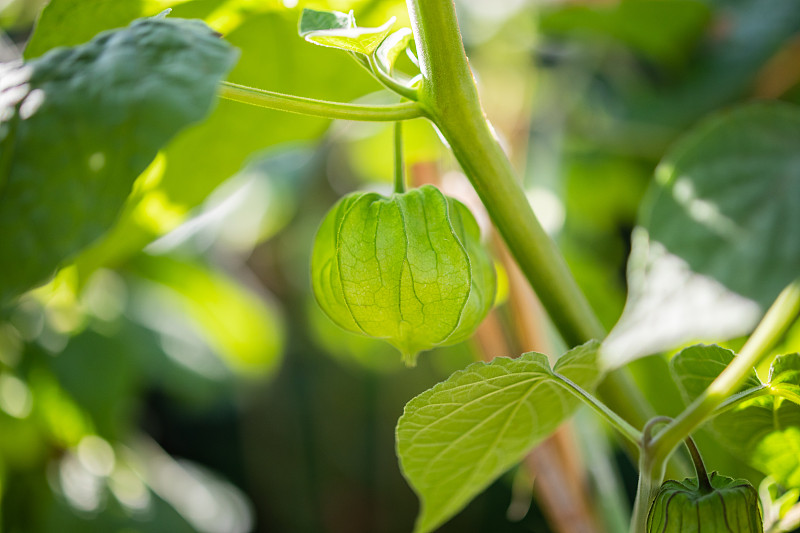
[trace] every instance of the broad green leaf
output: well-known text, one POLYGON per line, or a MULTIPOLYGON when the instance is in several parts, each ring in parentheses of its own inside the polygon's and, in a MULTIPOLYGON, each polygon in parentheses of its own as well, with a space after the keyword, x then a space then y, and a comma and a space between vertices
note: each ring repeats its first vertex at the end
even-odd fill
POLYGON ((189 124, 205 117, 215 98, 217 83, 235 61, 237 53, 200 21, 173 19, 143 19, 122 30, 102 34, 83 46, 57 49, 36 60, 10 69, 0 77, 0 97, 6 106, 0 113, 0 196, 0 256, 4 259, 0 267, 0 301, 4 301, 46 279, 60 263, 96 239, 111 226, 130 191, 132 183, 173 135, 189 124))
POLYGON ((475 363, 413 399, 407 405, 397 427, 397 451, 404 475, 421 500, 421 510, 414 533, 426 533, 434 530, 462 509, 467 503, 500 475, 522 459, 527 452, 557 428, 581 403, 560 384, 553 372, 564 375, 585 389, 592 389, 601 378, 597 363, 598 343, 593 341, 572 350, 559 359, 552 371, 546 355, 529 352, 516 359, 496 358, 490 363, 475 363))
MULTIPOLYGON (((670 362, 670 369, 685 399, 689 402, 700 395, 708 386, 727 366, 733 360, 735 356, 731 350, 715 345, 696 345, 684 349, 672 358, 670 362)), ((751 370, 736 392, 761 385, 755 370, 751 370)))
POLYGON ((311 33, 319 31, 342 30, 351 29, 356 26, 353 11, 345 13, 334 11, 321 11, 305 8, 302 13, 299 22, 298 31, 300 35, 304 37, 311 33))
POLYGON ((283 331, 281 322, 276 310, 264 300, 227 276, 198 264, 165 256, 147 256, 143 254, 132 265, 134 273, 157 284, 159 288, 154 303, 164 316, 169 312, 190 319, 195 329, 230 369, 244 376, 264 376, 277 368, 283 346, 283 331))
MULTIPOLYGON (((800 405, 776 395, 785 391, 790 393, 800 387, 800 354, 791 354, 777 357, 771 368, 769 386, 775 395, 763 396, 743 402, 713 419, 712 426, 721 443, 755 468, 771 476, 788 488, 800 488, 800 405)), ((683 350, 671 360, 671 371, 686 401, 691 402, 705 389, 734 358, 733 352, 714 346, 697 345, 683 350)), ((738 390, 742 390, 762 385, 753 370, 738 390)))
POLYGON ((352 11, 348 14, 332 11, 318 11, 305 8, 301 16, 299 26, 299 33, 306 41, 323 46, 369 55, 374 52, 389 34, 396 19, 393 17, 378 28, 358 28, 352 11))
POLYGON ((629 297, 622 318, 609 336, 604 352, 613 367, 643 355, 667 349, 692 340, 722 340, 747 333, 783 288, 797 277, 800 266, 800 191, 800 108, 785 104, 760 102, 714 117, 691 132, 673 147, 658 167, 648 201, 643 206, 629 266, 629 297))
POLYGON ((492 262, 481 245, 479 228, 468 209, 457 201, 447 198, 433 186, 426 186, 387 198, 375 193, 356 193, 341 200, 328 214, 315 239, 312 257, 312 283, 315 295, 323 311, 344 329, 376 338, 383 338, 399 349, 408 364, 414 364, 418 352, 464 340, 472 334, 492 306, 495 292, 495 275, 492 262))
MULTIPOLYGON (((161 235, 174 229, 188 216, 191 209, 199 204, 224 181, 243 169, 253 153, 284 143, 319 138, 329 126, 330 120, 253 107, 221 99, 215 109, 205 121, 184 131, 169 144, 148 176, 142 176, 122 215, 111 232, 77 260, 82 278, 100 266, 121 263, 161 235)), ((225 40, 242 50, 242 56, 228 78, 234 82, 281 92, 342 101, 349 101, 379 86, 363 69, 348 69, 351 59, 335 50, 308 45, 297 37, 296 14, 286 10, 249 17, 233 31, 225 36, 225 40), (315 65, 307 69, 297 69, 300 64, 315 65)), ((184 5, 177 5, 174 11, 179 13, 184 5)))
POLYGON ((671 253, 685 260, 693 271, 715 279, 733 291, 767 308, 786 285, 796 278, 800 269, 800 242, 794 233, 800 229, 800 155, 797 150, 800 139, 800 108, 792 105, 772 103, 750 105, 713 118, 686 136, 667 155, 657 169, 652 199, 641 214, 641 219, 652 239, 662 244, 671 253))
POLYGON ((33 33, 25 48, 24 57, 28 60, 39 57, 48 51, 58 46, 75 46, 88 41, 101 31, 127 26, 133 20, 148 15, 155 15, 183 0, 50 0, 39 16, 33 33))
POLYGON ((408 28, 401 28, 390 35, 384 40, 377 50, 376 57, 378 61, 387 73, 391 72, 398 57, 407 47, 413 38, 413 32, 408 28))

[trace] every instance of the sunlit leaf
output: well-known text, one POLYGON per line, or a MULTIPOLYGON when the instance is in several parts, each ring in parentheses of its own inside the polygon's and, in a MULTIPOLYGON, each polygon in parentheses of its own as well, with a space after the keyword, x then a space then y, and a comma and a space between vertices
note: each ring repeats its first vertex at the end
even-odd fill
POLYGON ((497 358, 490 363, 475 363, 413 399, 407 405, 397 427, 397 450, 404 474, 421 501, 421 510, 414 533, 426 533, 434 530, 456 513, 500 475, 520 460, 537 443, 554 431, 581 403, 561 386, 552 372, 562 374, 586 389, 593 388, 601 376, 597 364, 597 342, 590 342, 569 352, 559 359, 552 371, 546 355, 529 352, 516 359, 497 358))
MULTIPOLYGON (((712 422, 712 426, 721 443, 755 468, 769 475, 788 488, 800 488, 800 405, 780 396, 768 395, 745 401, 715 418, 712 422)), ((699 396, 734 358, 733 352, 716 346, 697 345, 683 350, 671 360, 671 371, 686 401, 690 402, 699 396)), ((791 392, 800 388, 800 354, 781 355, 773 362, 768 383, 774 394, 782 394, 777 389, 791 392)), ((738 389, 743 390, 762 385, 753 370, 738 389)))
POLYGON ((236 52, 201 22, 178 19, 143 19, 122 30, 102 34, 86 44, 73 48, 61 48, 31 62, 8 69, 0 75, 0 91, 5 107, 0 113, 0 235, 1 276, 0 302, 46 279, 60 263, 100 236, 114 222, 135 178, 146 168, 157 152, 178 130, 205 117, 215 98, 218 81, 235 62, 236 52))
POLYGON ((393 17, 378 28, 363 28, 356 25, 352 11, 348 14, 331 11, 318 11, 304 8, 299 25, 299 34, 307 41, 315 44, 368 55, 372 54, 389 34, 396 19, 393 17))
MULTIPOLYGON (((78 265, 83 276, 106 264, 119 264, 165 233, 174 229, 225 180, 243 170, 254 153, 283 143, 318 139, 330 124, 329 120, 252 107, 236 102, 220 100, 215 109, 205 121, 184 131, 163 150, 158 168, 147 170, 152 176, 143 176, 115 226, 109 234, 79 258, 78 265)), ((296 14, 274 12, 249 17, 224 39, 242 50, 242 55, 229 77, 234 82, 281 92, 344 101, 351 100, 379 86, 363 70, 351 64, 351 59, 335 50, 307 45, 296 36, 296 14), (297 69, 298 64, 313 64, 315 68, 297 69)))
POLYGON ((800 228, 800 161, 796 147, 800 144, 800 110, 794 106, 776 103, 751 105, 717 116, 692 131, 674 146, 658 167, 648 202, 643 206, 629 266, 629 293, 626 309, 605 344, 603 357, 613 366, 696 339, 723 340, 747 333, 782 289, 796 277, 800 266, 800 241, 795 237, 800 228))

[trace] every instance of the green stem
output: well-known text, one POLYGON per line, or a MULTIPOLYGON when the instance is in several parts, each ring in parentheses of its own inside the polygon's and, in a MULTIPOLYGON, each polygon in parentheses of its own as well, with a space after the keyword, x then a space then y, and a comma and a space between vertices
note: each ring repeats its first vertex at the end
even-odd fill
POLYGON ((371 70, 378 81, 388 89, 410 100, 414 101, 418 101, 418 93, 417 89, 401 84, 387 73, 385 73, 372 54, 368 59, 371 70))
POLYGON ((800 406, 800 395, 791 390, 778 386, 769 388, 769 391, 772 395, 780 397, 790 401, 800 406))
POLYGON ((663 480, 665 471, 663 463, 657 466, 652 464, 650 450, 652 439, 652 434, 656 425, 672 422, 672 418, 664 416, 659 416, 651 419, 646 423, 642 431, 642 451, 639 461, 639 476, 630 529, 631 533, 645 533, 649 508, 657 493, 663 480))
POLYGON ((640 446, 642 439, 642 433, 631 425, 598 399, 565 376, 554 373, 560 384, 569 392, 589 406, 621 434, 636 446, 640 446))
POLYGON ((733 392, 749 372, 758 364, 794 321, 800 312, 800 280, 796 280, 782 291, 737 356, 695 401, 690 405, 654 439, 652 450, 652 459, 655 464, 664 462, 680 442, 707 419, 733 392))
POLYGON ((394 182, 394 192, 398 194, 405 192, 405 167, 403 153, 402 122, 397 120, 394 127, 394 161, 395 165, 394 182))
POLYGON ((490 128, 484 114, 461 41, 454 6, 451 0, 408 0, 408 6, 414 32, 423 82, 419 91, 419 102, 450 144, 455 155, 486 207, 493 221, 566 342, 573 347, 594 338, 602 338, 605 332, 573 278, 564 260, 554 243, 543 230, 514 174, 508 159, 490 128))
POLYGON ((703 494, 709 494, 713 491, 703 459, 694 441, 691 436, 687 436, 684 442, 687 448, 688 449, 694 465, 698 484, 698 490, 703 494))
POLYGON ((417 118, 423 116, 422 108, 414 102, 408 102, 385 105, 366 105, 325 101, 273 92, 239 85, 228 82, 223 82, 218 92, 221 98, 260 107, 325 118, 361 121, 397 121, 417 118))
POLYGON ((710 416, 715 417, 725 412, 739 404, 739 403, 772 393, 777 394, 773 391, 771 391, 769 386, 765 385, 758 385, 760 386, 750 388, 728 397, 718 405, 710 416))
MULTIPOLYGON (((416 46, 422 79, 418 101, 425 113, 438 127, 451 146, 454 154, 484 204, 494 223, 563 339, 572 347, 590 340, 604 338, 605 331, 574 279, 559 250, 540 225, 521 186, 515 176, 510 163, 488 123, 480 103, 476 86, 461 40, 453 0, 407 0, 416 46)), ((625 375, 616 372, 606 378, 603 399, 616 411, 635 426, 643 425, 647 418, 639 410, 648 403, 637 388, 628 386, 625 375)))

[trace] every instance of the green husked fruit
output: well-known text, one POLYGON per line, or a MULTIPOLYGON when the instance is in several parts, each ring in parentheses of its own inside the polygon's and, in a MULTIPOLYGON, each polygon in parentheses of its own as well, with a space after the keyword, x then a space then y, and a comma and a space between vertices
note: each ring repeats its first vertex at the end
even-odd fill
POLYGON ((710 477, 710 489, 699 488, 696 479, 686 479, 682 482, 671 480, 667 481, 662 485, 648 514, 647 533, 763 533, 763 528, 757 490, 746 480, 729 478, 713 472, 710 477))
POLYGON ((413 366, 418 352, 463 341, 471 335, 491 308, 494 300, 496 280, 491 258, 481 245, 479 228, 473 216, 463 204, 445 196, 435 186, 426 186, 387 198, 376 193, 355 193, 340 200, 325 218, 316 236, 312 259, 312 281, 314 293, 321 308, 333 321, 346 330, 386 340, 400 350, 406 363, 413 366))

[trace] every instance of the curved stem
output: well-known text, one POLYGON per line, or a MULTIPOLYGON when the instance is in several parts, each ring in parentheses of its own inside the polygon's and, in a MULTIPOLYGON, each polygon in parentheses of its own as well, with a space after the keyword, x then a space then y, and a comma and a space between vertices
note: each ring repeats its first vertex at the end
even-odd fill
POLYGON ((273 92, 239 85, 224 81, 220 87, 219 94, 221 98, 260 107, 332 119, 339 119, 361 121, 397 121, 417 118, 423 116, 422 108, 414 102, 408 102, 385 105, 366 105, 325 101, 273 92))
POLYGON ((394 159, 395 169, 394 178, 394 192, 399 194, 405 192, 405 166, 403 156, 402 122, 399 121, 395 123, 394 130, 394 159))
MULTIPOLYGON (((451 146, 454 154, 485 206, 493 221, 561 336, 569 346, 576 346, 589 340, 604 338, 605 330, 578 286, 558 248, 543 229, 532 209, 507 157, 488 123, 480 103, 476 86, 462 45, 453 0, 407 0, 422 79, 418 101, 425 113, 437 126, 451 146)), ((638 388, 630 386, 626 373, 615 372, 607 377, 602 386, 602 397, 610 407, 635 426, 643 425, 652 412, 638 388)))
POLYGON ((645 425, 642 431, 642 444, 644 447, 648 447, 652 441, 653 435, 653 431, 656 425, 661 424, 666 424, 674 420, 670 417, 666 416, 658 416, 649 420, 645 425))
POLYGON ((758 364, 794 321, 800 312, 800 280, 796 280, 783 290, 741 350, 739 354, 694 402, 690 405, 654 440, 652 450, 654 463, 666 461, 676 445, 707 419, 731 394, 748 373, 758 364))
POLYGON ((378 81, 390 90, 410 100, 414 101, 418 101, 418 93, 417 89, 401 84, 387 73, 383 71, 380 65, 376 60, 373 54, 368 59, 371 69, 378 81))
POLYGON ((691 436, 687 436, 684 442, 689 452, 693 462, 698 482, 698 490, 703 494, 708 494, 714 491, 712 486, 711 486, 707 471, 700 452, 691 436))
POLYGON ((667 416, 659 416, 649 419, 642 431, 642 451, 639 462, 639 476, 630 529, 631 533, 645 533, 647 518, 650 506, 658 491, 663 480, 665 471, 663 463, 660 469, 652 464, 650 451, 653 438, 653 431, 657 425, 670 423, 673 419, 667 416))
POLYGON ((756 387, 750 388, 728 397, 718 405, 710 416, 715 417, 734 407, 742 402, 766 395, 771 394, 780 395, 768 386, 763 384, 756 387))

